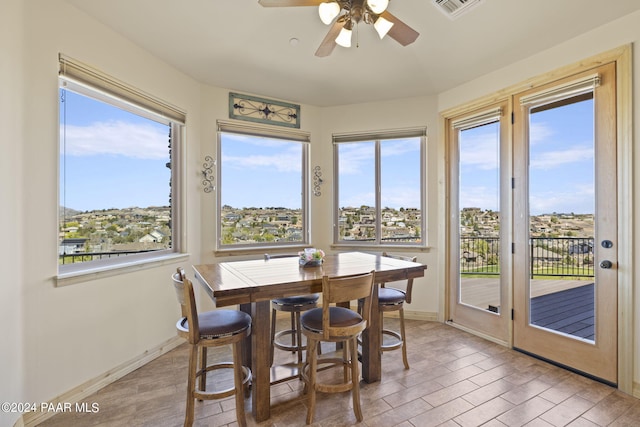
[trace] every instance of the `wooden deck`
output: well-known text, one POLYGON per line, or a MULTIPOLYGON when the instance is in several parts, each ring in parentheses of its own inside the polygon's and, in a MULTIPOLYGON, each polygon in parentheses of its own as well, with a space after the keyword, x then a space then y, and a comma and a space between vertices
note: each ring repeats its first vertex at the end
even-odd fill
POLYGON ((582 286, 540 296, 531 299, 531 324, 591 340, 595 339, 594 328, 594 282, 582 286))
MULTIPOLYGON (((462 299, 464 303, 486 309, 489 305, 500 306, 499 289, 499 283, 497 278, 462 278, 462 299)), ((583 286, 592 283, 594 280, 544 280, 536 279, 531 281, 532 298, 583 286)))
MULTIPOLYGON (((594 340, 594 285, 593 280, 531 280, 531 324, 587 339, 594 340)), ((462 278, 462 302, 483 309, 489 309, 489 307, 500 307, 499 288, 499 281, 495 278, 462 278)))

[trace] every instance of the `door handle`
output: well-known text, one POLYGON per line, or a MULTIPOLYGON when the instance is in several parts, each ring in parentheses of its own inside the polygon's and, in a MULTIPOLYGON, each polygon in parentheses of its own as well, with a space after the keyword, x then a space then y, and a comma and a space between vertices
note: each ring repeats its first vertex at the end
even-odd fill
POLYGON ((600 262, 600 267, 603 269, 608 269, 612 268, 613 265, 611 261, 607 260, 604 260, 600 262))

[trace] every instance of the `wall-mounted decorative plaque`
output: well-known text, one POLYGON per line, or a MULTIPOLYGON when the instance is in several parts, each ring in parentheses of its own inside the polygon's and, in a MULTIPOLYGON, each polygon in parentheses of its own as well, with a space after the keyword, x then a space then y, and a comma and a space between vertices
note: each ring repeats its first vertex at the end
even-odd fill
POLYGON ((295 104, 286 103, 281 101, 272 100, 229 92, 229 118, 250 121, 259 123, 276 125, 294 128, 300 128, 300 106, 295 104))

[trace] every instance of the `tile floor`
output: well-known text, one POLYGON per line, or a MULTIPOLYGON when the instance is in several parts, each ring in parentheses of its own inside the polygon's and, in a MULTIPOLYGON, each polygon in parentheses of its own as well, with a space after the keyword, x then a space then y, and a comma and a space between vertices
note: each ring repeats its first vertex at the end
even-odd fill
MULTIPOLYGON (((640 426, 640 400, 620 392, 610 387, 439 323, 409 320, 407 326, 410 370, 404 370, 400 353, 396 351, 383 353, 383 381, 371 384, 362 383, 361 393, 364 421, 358 425, 366 427, 484 426, 488 427, 539 426, 640 426)), ((41 423, 40 427, 99 426, 134 426, 173 427, 183 425, 188 348, 182 345, 85 399, 89 403, 99 403, 99 413, 73 413, 59 414, 41 423)), ((251 398, 246 400, 248 426, 305 426, 306 406, 300 381, 292 380, 272 387, 272 418, 257 424, 251 415, 251 398)), ((348 394, 326 395, 319 393, 314 426, 347 426, 357 424, 348 394)), ((236 426, 233 397, 219 401, 196 402, 196 426, 236 426)), ((210 355, 227 359, 230 351, 224 350, 210 355)), ((387 319, 386 325, 392 327, 396 319, 387 319)), ((288 353, 278 352, 279 358, 289 358, 288 353)))

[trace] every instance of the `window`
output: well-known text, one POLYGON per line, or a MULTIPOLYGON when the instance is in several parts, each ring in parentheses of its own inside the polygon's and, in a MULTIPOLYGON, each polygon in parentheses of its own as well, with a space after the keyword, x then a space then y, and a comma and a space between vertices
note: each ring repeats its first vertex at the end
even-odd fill
POLYGON ((426 141, 426 129, 422 128, 394 132, 353 135, 334 135, 335 204, 334 239, 336 243, 352 243, 378 245, 425 245, 423 210, 424 211, 424 153, 426 141))
POLYGON ((299 246, 307 244, 309 234, 307 214, 308 198, 308 134, 288 129, 272 129, 265 126, 239 124, 220 121, 218 125, 218 212, 220 212, 218 226, 218 249, 228 249, 282 246, 299 246))
POLYGON ((81 63, 60 55, 59 102, 60 113, 59 220, 58 256, 60 274, 151 259, 177 251, 176 215, 178 150, 184 115, 162 103, 81 63))

